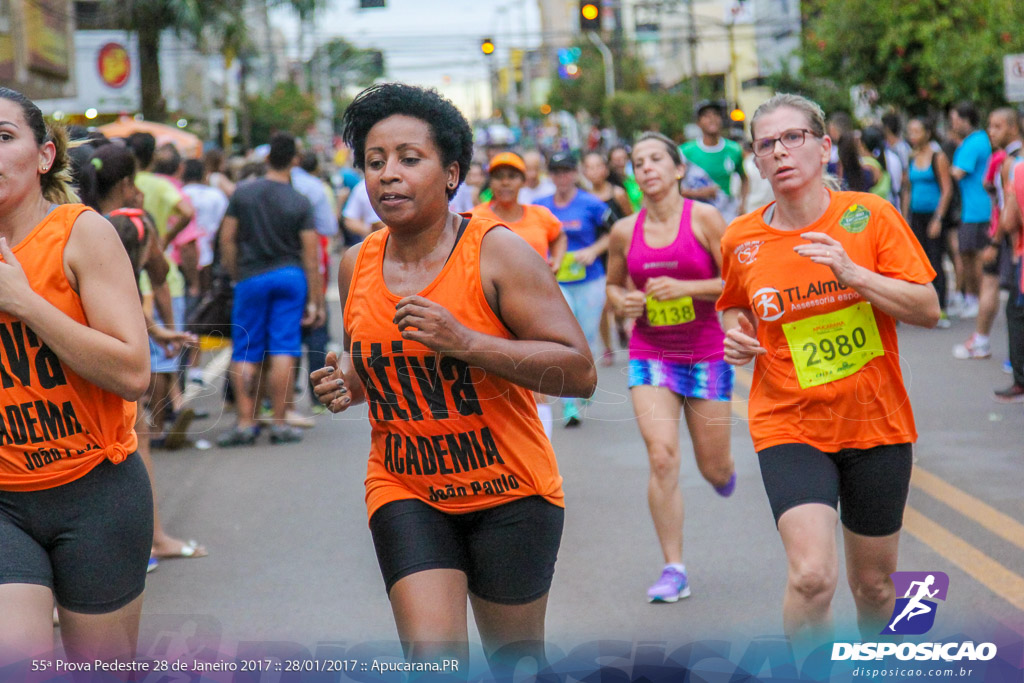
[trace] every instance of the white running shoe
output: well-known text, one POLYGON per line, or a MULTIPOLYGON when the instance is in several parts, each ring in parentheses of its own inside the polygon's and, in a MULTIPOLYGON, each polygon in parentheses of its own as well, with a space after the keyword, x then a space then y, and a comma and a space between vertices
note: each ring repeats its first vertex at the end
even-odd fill
POLYGON ((991 349, 989 341, 981 342, 977 341, 976 335, 972 335, 965 343, 957 345, 953 347, 953 357, 959 360, 978 359, 986 359, 991 357, 991 349))

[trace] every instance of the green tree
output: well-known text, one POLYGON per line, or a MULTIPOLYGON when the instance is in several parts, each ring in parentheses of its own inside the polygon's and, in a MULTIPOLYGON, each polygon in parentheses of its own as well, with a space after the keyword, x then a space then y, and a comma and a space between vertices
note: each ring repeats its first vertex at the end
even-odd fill
POLYGON ((122 29, 135 32, 138 38, 139 50, 142 113, 147 120, 166 120, 166 103, 163 96, 159 67, 160 33, 165 30, 172 30, 180 36, 187 35, 194 39, 197 45, 204 48, 206 38, 219 39, 223 27, 241 14, 243 0, 106 0, 106 4, 112 15, 118 17, 122 29))
MULTIPOLYGON (((591 43, 581 41, 575 45, 580 48, 579 69, 579 77, 574 79, 563 79, 558 76, 556 65, 552 78, 552 84, 548 102, 553 109, 570 111, 574 113, 583 110, 601 118, 604 125, 606 98, 604 76, 604 65, 600 52, 591 43)), ((624 82, 616 84, 617 89, 628 91, 645 91, 647 87, 644 62, 630 53, 622 53, 616 56, 616 60, 621 62, 624 82)))
POLYGON ((263 143, 269 140, 271 134, 276 131, 285 131, 297 136, 302 136, 316 123, 319 113, 315 100, 309 95, 303 93, 295 83, 278 83, 270 94, 259 94, 248 99, 248 110, 251 128, 252 141, 257 144, 263 143))
POLYGON ((990 0, 970 2, 948 0, 804 0, 803 66, 797 78, 811 88, 848 92, 850 86, 863 85, 876 89, 880 102, 913 111, 943 108, 961 99, 972 99, 984 106, 996 105, 1003 100, 1002 56, 1024 50, 1024 4, 1017 0, 990 0))
POLYGON ((348 86, 367 87, 377 79, 383 77, 386 71, 383 53, 378 50, 361 48, 356 46, 343 38, 337 37, 319 46, 316 58, 325 60, 326 71, 333 92, 342 91, 348 86))
MULTIPOLYGON (((268 7, 289 7, 299 20, 299 30, 297 38, 297 48, 300 59, 305 58, 306 44, 306 37, 315 33, 315 23, 316 13, 327 6, 329 0, 261 0, 267 3, 268 7)), ((307 90, 312 90, 313 75, 308 62, 306 68, 307 90)))
POLYGON ((688 93, 649 92, 636 91, 632 92, 618 92, 607 103, 605 121, 614 126, 620 136, 626 139, 633 139, 640 133, 650 130, 658 131, 674 139, 682 139, 684 126, 691 120, 689 113, 693 111, 692 96, 688 93))

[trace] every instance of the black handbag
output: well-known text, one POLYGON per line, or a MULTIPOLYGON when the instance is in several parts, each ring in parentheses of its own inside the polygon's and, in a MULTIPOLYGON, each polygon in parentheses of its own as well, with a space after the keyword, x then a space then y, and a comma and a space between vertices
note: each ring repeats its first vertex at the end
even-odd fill
POLYGON ((186 323, 186 330, 200 336, 207 336, 231 338, 232 323, 233 291, 234 287, 229 276, 217 265, 214 272, 210 289, 202 296, 189 316, 186 323))

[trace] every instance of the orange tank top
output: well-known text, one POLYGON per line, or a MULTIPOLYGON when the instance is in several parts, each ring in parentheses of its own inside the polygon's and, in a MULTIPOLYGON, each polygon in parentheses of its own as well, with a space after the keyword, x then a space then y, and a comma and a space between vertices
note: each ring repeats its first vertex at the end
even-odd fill
MULTIPOLYGON (((383 279, 383 261, 389 230, 372 233, 361 245, 344 312, 345 329, 350 339, 352 362, 365 388, 372 428, 372 439, 366 481, 366 499, 369 516, 389 501, 417 498, 447 513, 464 513, 489 508, 526 496, 539 495, 555 505, 564 506, 561 480, 553 450, 540 422, 532 392, 450 356, 440 354, 419 343, 403 339, 393 321, 395 306, 402 298, 389 291, 383 279)), ((491 220, 473 218, 440 273, 419 295, 446 307, 460 323, 477 331, 506 339, 512 336, 486 302, 481 282, 480 263, 481 242, 486 232, 501 225, 491 220)))
MULTIPOLYGON (((136 404, 99 388, 75 374, 29 327, 6 312, 0 311, 0 391, 4 404, 0 413, 0 490, 29 491, 53 488, 80 479, 106 458, 119 464, 138 447, 135 429, 136 404)), ((78 323, 87 324, 80 297, 72 288, 65 274, 62 256, 75 220, 89 208, 79 204, 59 205, 13 249, 34 291, 78 323)))

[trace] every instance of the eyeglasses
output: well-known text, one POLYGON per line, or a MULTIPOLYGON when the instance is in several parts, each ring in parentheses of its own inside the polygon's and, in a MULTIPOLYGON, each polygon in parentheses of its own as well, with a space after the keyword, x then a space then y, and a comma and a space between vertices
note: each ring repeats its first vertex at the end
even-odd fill
POLYGON ((805 143, 806 135, 809 134, 816 138, 821 136, 810 130, 806 129, 792 129, 783 132, 779 137, 773 138, 763 138, 753 140, 752 147, 754 154, 759 157, 764 157, 773 154, 777 142, 781 142, 784 148, 789 149, 793 149, 798 148, 805 143))

